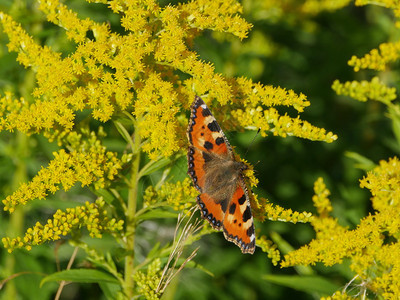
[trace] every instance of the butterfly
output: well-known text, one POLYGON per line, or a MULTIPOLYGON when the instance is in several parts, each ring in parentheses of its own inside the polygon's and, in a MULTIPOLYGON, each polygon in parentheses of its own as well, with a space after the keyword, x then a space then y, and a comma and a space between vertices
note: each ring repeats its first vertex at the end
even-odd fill
POLYGON ((210 110, 202 99, 196 96, 191 108, 191 113, 187 133, 189 144, 187 157, 188 161, 188 174, 192 178, 194 186, 200 193, 197 197, 197 203, 200 209, 202 218, 207 220, 214 229, 223 230, 225 238, 239 246, 242 252, 253 254, 255 249, 255 232, 248 191, 244 180, 243 171, 249 168, 242 162, 236 161, 231 147, 225 135, 210 110))

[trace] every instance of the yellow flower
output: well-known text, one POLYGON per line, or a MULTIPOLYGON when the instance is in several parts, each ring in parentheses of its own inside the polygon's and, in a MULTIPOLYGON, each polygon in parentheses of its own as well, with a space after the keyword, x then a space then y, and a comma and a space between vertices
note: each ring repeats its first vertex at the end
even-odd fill
POLYGON ((137 271, 134 276, 135 281, 141 294, 143 294, 147 300, 158 300, 160 295, 157 291, 157 288, 161 278, 161 261, 158 257, 151 262, 148 267, 146 273, 141 271, 137 271))
POLYGON ((348 64, 353 67, 355 72, 357 72, 361 69, 371 69, 379 71, 384 71, 389 63, 394 62, 398 60, 400 55, 400 42, 396 42, 394 43, 383 43, 379 45, 379 49, 373 49, 367 54, 363 58, 358 58, 354 56, 349 60, 348 64))
POLYGON ((294 211, 290 209, 285 209, 281 206, 270 203, 265 198, 260 198, 259 204, 260 203, 259 207, 253 207, 254 214, 256 218, 261 218, 262 221, 265 217, 270 220, 275 221, 279 221, 295 223, 299 222, 306 223, 312 221, 313 217, 311 213, 307 212, 300 212, 294 211))
POLYGON ((69 146, 76 149, 68 154, 64 149, 53 153, 54 158, 46 168, 42 168, 29 184, 21 184, 18 190, 11 195, 7 196, 3 201, 5 211, 13 212, 16 206, 20 205, 24 205, 29 201, 36 199, 42 199, 46 198, 49 192, 54 193, 62 187, 66 191, 70 189, 77 181, 81 182, 83 187, 93 183, 96 189, 103 188, 106 184, 106 180, 112 180, 122 167, 123 162, 127 160, 126 156, 121 160, 117 158, 116 153, 107 152, 105 147, 101 145, 93 132, 89 141, 82 141, 82 136, 79 136, 75 131, 64 137, 66 140, 70 139, 73 143, 69 146))
POLYGON ((389 87, 382 83, 378 77, 374 77, 371 81, 364 80, 360 82, 356 81, 341 83, 337 80, 334 81, 332 87, 338 95, 344 95, 349 96, 356 100, 364 102, 368 100, 368 99, 378 101, 385 103, 389 103, 397 97, 396 92, 396 88, 392 87, 389 87))
MULTIPOLYGON (((292 266, 300 264, 304 265, 322 262, 328 266, 342 263, 345 258, 349 259, 351 263, 350 268, 355 272, 358 279, 364 283, 359 286, 360 289, 367 289, 374 293, 381 295, 386 299, 398 299, 400 295, 400 287, 398 280, 400 273, 400 259, 397 254, 400 248, 399 240, 400 234, 400 205, 399 201, 400 183, 400 162, 396 157, 385 161, 381 161, 379 166, 369 172, 367 176, 361 180, 361 186, 370 189, 372 196, 371 200, 376 213, 363 218, 356 229, 350 230, 339 225, 336 220, 328 216, 330 204, 327 198, 329 192, 319 178, 315 185, 315 192, 314 201, 317 208, 321 213, 313 219, 312 224, 317 234, 315 239, 308 244, 286 255, 281 263, 283 267, 292 266)), ((342 294, 336 293, 331 299, 341 299, 342 294)))
POLYGON ((178 125, 175 115, 178 111, 176 104, 176 93, 174 92, 171 84, 162 80, 159 75, 154 73, 149 75, 144 84, 139 90, 137 96, 138 99, 135 103, 135 109, 133 113, 138 121, 139 133, 143 139, 147 139, 147 143, 143 144, 143 150, 149 153, 151 159, 155 159, 159 155, 167 157, 172 155, 178 148, 178 142, 176 136, 176 129, 178 125))
POLYGON ((45 225, 37 222, 34 227, 27 229, 27 230, 23 238, 19 237, 14 238, 6 237, 2 239, 3 244, 9 253, 18 248, 23 248, 30 250, 33 245, 39 245, 51 240, 55 241, 59 239, 63 236, 67 236, 74 230, 80 229, 82 227, 86 227, 91 237, 96 238, 101 238, 103 233, 107 232, 115 234, 122 230, 123 221, 121 220, 117 222, 115 219, 109 219, 103 207, 105 203, 102 199, 98 199, 95 203, 86 202, 84 206, 79 206, 75 208, 69 208, 64 212, 58 209, 51 220, 50 218, 45 225))
POLYGON ((333 209, 329 200, 328 197, 330 195, 330 191, 327 189, 325 184, 324 183, 322 177, 318 178, 314 185, 314 190, 315 194, 312 199, 319 215, 322 217, 324 216, 328 216, 328 215, 332 210, 333 209))
POLYGON ((185 210, 184 211, 188 212, 193 205, 194 200, 198 193, 196 189, 192 186, 189 178, 185 178, 182 182, 178 181, 176 184, 170 183, 166 183, 162 185, 159 189, 155 189, 153 186, 149 186, 145 191, 145 193, 143 197, 145 202, 145 206, 150 206, 154 204, 159 202, 166 201, 174 210, 179 211, 185 210), (193 201, 189 201, 190 198, 193 201))
POLYGON ((281 259, 280 252, 277 248, 277 247, 272 241, 268 240, 265 236, 258 237, 256 243, 258 247, 260 247, 262 251, 267 253, 268 254, 268 258, 270 258, 272 263, 276 266, 280 260, 281 259))

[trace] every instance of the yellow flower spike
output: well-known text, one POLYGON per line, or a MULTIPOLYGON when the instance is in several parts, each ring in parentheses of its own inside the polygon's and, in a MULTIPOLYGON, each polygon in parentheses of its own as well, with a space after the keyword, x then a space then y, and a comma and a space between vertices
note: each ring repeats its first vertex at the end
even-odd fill
POLYGON ((154 300, 159 299, 159 293, 157 292, 157 288, 161 278, 161 261, 159 258, 155 258, 149 265, 146 273, 141 271, 137 271, 134 276, 134 279, 138 287, 138 291, 145 296, 146 299, 150 300, 154 300))
POLYGON ((362 81, 360 82, 356 81, 341 83, 337 80, 334 81, 332 88, 338 95, 342 95, 349 96, 356 100, 364 102, 368 100, 368 99, 382 102, 386 104, 397 98, 396 92, 396 88, 392 87, 389 87, 382 83, 378 77, 374 77, 371 81, 362 81))
POLYGON ((65 139, 70 142, 72 147, 78 147, 77 151, 73 151, 68 153, 63 150, 54 153, 54 158, 49 164, 47 168, 42 168, 30 183, 21 185, 18 190, 11 195, 7 196, 3 201, 5 211, 13 212, 16 206, 20 205, 24 205, 29 201, 36 199, 44 199, 49 192, 54 193, 62 187, 66 191, 70 189, 78 180, 82 183, 82 187, 94 183, 96 188, 103 188, 107 183, 106 179, 114 174, 118 174, 118 170, 122 168, 122 163, 120 163, 115 153, 111 152, 106 152, 106 148, 100 144, 95 135, 92 135, 91 141, 84 141, 82 135, 75 133, 71 133, 71 136, 67 135, 65 139), (86 151, 89 147, 91 155, 87 155, 86 151), (112 165, 107 163, 114 160, 112 165))
POLYGON ((314 190, 315 194, 312 198, 312 202, 313 201, 318 213, 321 217, 328 216, 329 214, 333 209, 331 205, 330 201, 328 197, 330 194, 330 192, 326 187, 322 178, 320 176, 314 184, 314 190))
POLYGON ((303 121, 298 118, 292 118, 286 115, 281 116, 276 109, 272 108, 261 110, 246 107, 244 111, 241 109, 233 110, 231 114, 238 122, 243 127, 255 127, 261 129, 261 133, 264 137, 267 131, 271 131, 274 135, 279 136, 286 137, 287 135, 291 135, 311 140, 324 141, 330 143, 337 139, 337 136, 330 132, 326 132, 325 129, 316 127, 305 121, 303 121))
POLYGON ((267 253, 268 254, 268 258, 270 258, 274 266, 278 266, 277 265, 281 258, 280 252, 277 248, 277 245, 272 242, 273 241, 268 240, 265 236, 260 236, 262 237, 257 238, 256 242, 257 246, 261 248, 262 251, 267 253))
POLYGON ((362 69, 371 69, 379 71, 384 71, 389 63, 394 62, 398 60, 400 56, 400 42, 396 42, 394 43, 383 43, 379 45, 379 49, 373 49, 367 54, 363 58, 358 58, 354 55, 348 62, 349 66, 353 67, 355 72, 356 72, 362 69))
POLYGON ((251 79, 241 77, 236 79, 235 88, 239 90, 245 100, 245 104, 254 108, 260 105, 264 105, 269 107, 274 106, 282 105, 283 106, 292 106, 299 112, 303 112, 305 107, 309 107, 310 103, 304 94, 296 95, 292 89, 288 91, 284 88, 269 86, 265 86, 259 83, 253 83, 251 79))
POLYGON ((260 218, 260 216, 264 216, 268 219, 274 221, 279 221, 296 223, 299 222, 306 223, 312 221, 313 217, 311 213, 307 212, 301 212, 293 211, 290 209, 284 209, 283 207, 268 202, 266 199, 260 198, 260 208, 253 208, 255 217, 260 218))
POLYGON ((64 236, 69 234, 74 230, 83 227, 87 228, 90 236, 100 238, 104 232, 108 232, 112 234, 116 234, 122 229, 123 221, 116 222, 116 220, 108 218, 105 210, 99 210, 103 202, 100 199, 94 203, 87 203, 83 206, 78 207, 74 209, 70 209, 65 211, 57 210, 52 219, 47 220, 47 222, 44 226, 37 222, 35 226, 27 230, 22 240, 21 237, 11 238, 7 237, 2 239, 4 247, 8 249, 9 253, 18 248, 29 248, 33 245, 39 245, 51 240, 57 240, 64 236))

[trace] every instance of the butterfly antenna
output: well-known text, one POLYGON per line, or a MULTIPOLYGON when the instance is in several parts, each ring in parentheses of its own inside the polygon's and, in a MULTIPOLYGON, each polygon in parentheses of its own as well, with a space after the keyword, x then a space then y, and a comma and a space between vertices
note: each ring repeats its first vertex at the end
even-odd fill
POLYGON ((262 128, 258 128, 258 129, 257 133, 256 133, 248 147, 244 156, 244 158, 246 157, 248 152, 250 148, 254 142, 261 129, 262 128))

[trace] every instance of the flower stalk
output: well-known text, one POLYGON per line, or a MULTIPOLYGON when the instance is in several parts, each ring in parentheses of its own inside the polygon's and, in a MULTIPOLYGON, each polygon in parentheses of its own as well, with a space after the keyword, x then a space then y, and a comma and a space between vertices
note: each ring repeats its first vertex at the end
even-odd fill
POLYGON ((132 150, 134 156, 132 161, 131 172, 130 184, 128 198, 128 202, 126 214, 126 249, 128 254, 125 260, 125 282, 123 287, 124 293, 129 299, 132 297, 134 289, 134 260, 135 256, 134 253, 135 235, 136 225, 135 216, 137 208, 138 190, 138 184, 140 179, 139 175, 140 159, 140 149, 141 139, 138 133, 138 123, 135 123, 135 132, 133 140, 133 144, 134 148, 132 150))

